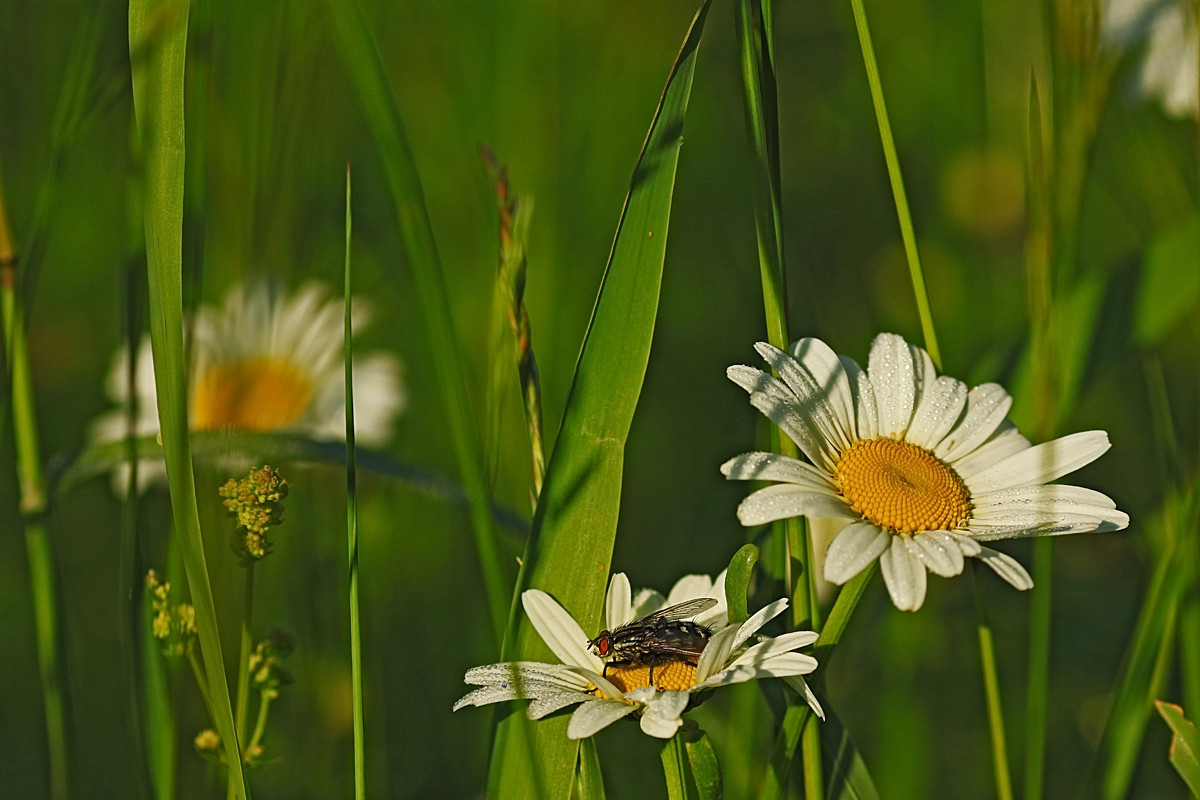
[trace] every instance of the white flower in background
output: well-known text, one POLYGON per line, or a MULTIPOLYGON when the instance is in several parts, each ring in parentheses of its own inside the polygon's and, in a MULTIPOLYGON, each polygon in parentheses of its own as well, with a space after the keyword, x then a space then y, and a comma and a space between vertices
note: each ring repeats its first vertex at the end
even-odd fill
POLYGON ((1101 35, 1107 44, 1124 49, 1141 40, 1145 40, 1145 54, 1139 77, 1141 91, 1147 95, 1160 97, 1167 113, 1175 117, 1200 116, 1200 37, 1197 26, 1197 10, 1193 0, 1107 0, 1104 5, 1101 35))
MULTIPOLYGON (((343 299, 327 297, 324 287, 310 282, 286 297, 264 282, 235 286, 220 308, 199 307, 191 327, 191 367, 188 380, 190 426, 197 431, 220 430, 297 433, 319 441, 345 439, 345 390, 343 348, 343 299)), ((389 354, 373 354, 354 359, 354 386, 356 441, 367 446, 381 445, 390 437, 392 420, 405 404, 399 359, 389 354)), ((125 439, 130 395, 128 388, 128 347, 121 348, 107 379, 107 394, 120 408, 101 415, 92 426, 92 438, 100 443, 125 439)), ((133 432, 136 437, 154 436, 160 433, 150 340, 145 336, 138 348, 134 386, 138 409, 133 432)), ((162 460, 142 460, 138 466, 139 489, 166 477, 162 460)), ((352 306, 352 323, 356 331, 368 322, 366 308, 356 299, 352 306)), ((113 475, 119 492, 128 482, 129 466, 123 463, 113 475)))
POLYGON ((588 738, 617 720, 637 712, 643 732, 659 738, 671 738, 682 725, 682 715, 699 695, 720 686, 768 677, 784 678, 805 697, 815 712, 823 717, 822 709, 801 676, 816 669, 816 659, 793 651, 813 643, 818 635, 810 631, 791 632, 778 637, 756 636, 758 630, 787 607, 786 599, 777 600, 755 613, 742 626, 729 626, 723 572, 715 582, 706 576, 693 575, 680 579, 667 597, 645 589, 633 595, 624 572, 612 577, 605 605, 607 626, 610 630, 669 606, 695 598, 712 597, 719 603, 694 619, 714 632, 695 664, 679 659, 654 665, 654 686, 649 685, 649 666, 606 664, 588 648, 589 638, 578 623, 551 597, 538 589, 524 592, 521 600, 533 626, 561 663, 511 662, 476 667, 465 673, 465 683, 481 686, 456 702, 453 710, 515 699, 532 699, 526 714, 533 720, 575 704, 566 735, 573 739, 588 738))
POLYGON ((720 468, 729 479, 779 481, 748 496, 738 508, 739 519, 747 527, 793 516, 849 519, 825 553, 824 578, 842 585, 878 558, 892 602, 901 610, 918 610, 926 594, 926 570, 948 578, 962 573, 965 556, 979 558, 1018 590, 1031 589, 1033 580, 1017 561, 979 543, 1008 538, 1123 529, 1129 520, 1107 496, 1090 489, 1048 483, 1095 460, 1110 447, 1105 431, 1077 433, 1034 446, 1005 418, 1012 401, 1003 388, 993 382, 972 388, 949 376, 938 376, 927 352, 893 334, 880 334, 872 344, 867 371, 814 338, 798 340, 787 353, 761 342, 755 348, 783 380, 747 366, 731 366, 726 374, 749 393, 751 402, 796 443, 809 462, 770 453, 748 453, 729 460, 720 468))

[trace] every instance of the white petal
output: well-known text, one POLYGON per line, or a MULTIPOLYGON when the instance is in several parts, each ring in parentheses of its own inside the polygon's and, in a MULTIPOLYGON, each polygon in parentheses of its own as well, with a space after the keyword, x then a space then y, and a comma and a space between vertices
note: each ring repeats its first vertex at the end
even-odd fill
POLYGON ((841 363, 846 373, 855 404, 857 436, 861 439, 870 440, 878 437, 878 413, 874 391, 868 375, 854 360, 846 356, 840 356, 841 363))
POLYGON ((1030 443, 1016 428, 1012 423, 1005 420, 991 437, 982 445, 956 460, 946 460, 969 485, 973 476, 987 469, 1012 455, 1030 447, 1030 443))
POLYGON ((607 627, 610 631, 635 619, 633 612, 630 583, 625 573, 621 572, 613 574, 605 601, 606 612, 605 616, 607 627))
POLYGON ((746 366, 737 365, 727 368, 727 377, 749 393, 751 404, 773 422, 792 439, 809 460, 832 473, 833 463, 827 455, 829 445, 820 437, 797 397, 782 381, 760 370, 746 366))
POLYGON ((937 375, 935 366, 927 351, 915 344, 908 343, 914 366, 914 382, 916 393, 914 407, 918 406, 923 394, 934 381, 937 375))
POLYGON ((1090 489, 1068 485, 1049 484, 1024 486, 992 492, 973 499, 975 507, 969 528, 974 531, 992 528, 1013 528, 1020 524, 1030 525, 1036 531, 1049 523, 1051 527, 1061 527, 1053 523, 1083 524, 1091 521, 1095 523, 1095 530, 1110 531, 1124 529, 1129 523, 1128 515, 1116 509, 1115 504, 1108 496, 1090 489))
POLYGON ((695 678, 698 684, 702 683, 715 673, 724 667, 734 648, 733 642, 740 629, 730 626, 717 631, 711 638, 702 652, 696 668, 695 678))
POLYGON ((809 421, 825 456, 836 461, 836 454, 848 447, 851 441, 848 429, 854 422, 848 415, 852 412, 848 386, 843 386, 844 395, 840 398, 842 402, 831 402, 826 387, 803 366, 785 352, 767 343, 759 342, 755 348, 768 364, 780 375, 799 403, 799 410, 809 421))
POLYGON ((531 662, 507 662, 481 666, 469 670, 464 677, 464 682, 484 687, 471 692, 455 703, 453 710, 457 710, 468 705, 479 706, 507 700, 533 698, 564 694, 572 694, 586 700, 587 681, 560 665, 531 662))
POLYGON ((834 490, 829 476, 806 462, 778 454, 762 452, 752 452, 737 456, 722 464, 721 471, 729 480, 761 480, 780 481, 800 485, 818 491, 823 491, 833 494, 834 490))
POLYGON ((577 622, 549 595, 539 590, 527 590, 522 595, 522 603, 528 617, 543 640, 551 650, 563 663, 597 671, 603 670, 603 661, 588 650, 586 645, 589 639, 577 622))
POLYGON ((973 557, 977 555, 981 552, 981 546, 972 536, 963 534, 958 532, 939 532, 956 541, 964 556, 969 557, 973 557))
POLYGON ((859 516, 840 498, 790 484, 777 484, 754 492, 742 501, 737 511, 738 517, 743 525, 750 526, 796 516, 807 516, 815 519, 829 517, 835 517, 855 519, 859 516))
POLYGON ((975 557, 985 563, 1007 582, 1018 590, 1030 590, 1034 585, 1032 579, 1024 568, 1014 559, 1004 554, 989 548, 981 548, 981 553, 975 557))
POLYGON ((965 411, 959 423, 934 449, 934 454, 943 461, 952 462, 973 451, 995 433, 1004 420, 1012 404, 1012 399, 998 383, 987 383, 973 388, 968 392, 965 411))
POLYGON ((968 392, 964 383, 948 376, 941 376, 928 385, 921 397, 908 432, 906 436, 906 440, 932 451, 952 429, 959 419, 966 405, 968 392))
MULTIPOLYGON (((796 631, 787 633, 777 637, 762 637, 762 639, 732 661, 730 665, 742 663, 756 663, 760 664, 783 653, 791 652, 811 644, 817 640, 818 634, 812 631, 796 631)), ((813 663, 815 669, 815 659, 813 663)))
POLYGON ((788 605, 788 599, 781 598, 760 609, 748 618, 739 628, 733 640, 732 649, 736 649, 769 621, 784 611, 788 605))
POLYGON ((919 533, 912 537, 914 543, 920 552, 920 557, 929 570, 942 577, 953 577, 961 573, 964 567, 964 559, 962 551, 955 538, 942 531, 919 533))
POLYGON ((592 696, 576 692, 564 692, 538 697, 531 701, 526 710, 527 717, 532 720, 537 720, 542 718, 569 706, 577 703, 594 700, 592 696))
POLYGON ((597 700, 581 704, 571 716, 567 731, 568 738, 573 739, 588 738, 614 722, 633 712, 638 706, 617 700, 597 700))
POLYGON ((800 676, 789 676, 784 679, 790 686, 804 697, 809 706, 820 719, 824 720, 825 716, 822 708, 818 700, 806 682, 800 676))
POLYGON ((649 701, 640 721, 640 726, 643 732, 657 738, 670 739, 682 725, 681 715, 686 710, 690 697, 688 692, 674 691, 659 692, 649 701))
POLYGON ((663 608, 667 605, 665 597, 658 591, 647 588, 642 588, 635 593, 632 600, 632 613, 626 621, 639 619, 663 608))
POLYGON ((706 575, 699 574, 685 575, 675 583, 667 597, 665 605, 670 606, 693 599, 712 596, 713 582, 712 578, 706 575))
POLYGON ((868 363, 868 373, 873 387, 879 417, 878 426, 878 435, 902 438, 908 427, 915 405, 917 378, 910 348, 903 338, 894 334, 882 333, 877 336, 872 345, 868 363))
POLYGON ((917 611, 924 601, 927 579, 925 566, 910 550, 904 541, 907 536, 892 536, 893 542, 880 558, 880 564, 886 586, 894 604, 901 611, 917 611))
POLYGON ((816 669, 817 661, 811 657, 803 654, 791 652, 778 655, 765 661, 744 661, 740 658, 724 669, 693 687, 692 692, 723 685, 729 685, 764 678, 773 677, 777 678, 798 675, 808 674, 816 669))
POLYGON ((872 523, 860 521, 851 523, 841 530, 830 545, 825 555, 824 576, 827 581, 837 584, 843 584, 875 560, 887 549, 892 535, 882 530, 872 523))
POLYGON ((827 402, 836 414, 841 424, 841 433, 847 437, 846 447, 858 438, 854 398, 847 374, 838 355, 823 341, 813 338, 802 338, 789 346, 789 354, 799 362, 815 380, 824 393, 827 402))
POLYGON ((1093 461, 1109 449, 1110 445, 1107 434, 1103 431, 1089 431, 1073 434, 1049 441, 1021 451, 968 479, 964 477, 973 496, 1012 487, 1050 482, 1093 461))

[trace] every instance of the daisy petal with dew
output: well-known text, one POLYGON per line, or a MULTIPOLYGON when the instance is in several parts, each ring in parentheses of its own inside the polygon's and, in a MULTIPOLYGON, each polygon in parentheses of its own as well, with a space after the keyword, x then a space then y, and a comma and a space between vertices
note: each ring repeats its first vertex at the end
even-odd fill
POLYGON ((916 611, 924 603, 928 572, 947 578, 962 573, 965 557, 978 558, 1016 589, 1031 589, 1033 580, 1015 559, 979 544, 998 539, 1124 529, 1130 521, 1108 496, 1090 489, 1049 483, 1099 458, 1110 446, 1105 431, 1076 433, 1034 446, 1005 418, 1012 399, 994 382, 971 388, 950 376, 938 376, 927 353, 894 334, 876 336, 865 371, 845 355, 833 358, 828 347, 814 339, 800 339, 786 352, 760 342, 756 349, 783 380, 747 366, 730 366, 728 377, 748 392, 752 404, 780 426, 808 457, 808 461, 757 451, 731 458, 721 468, 728 479, 774 481, 743 499, 737 514, 744 525, 761 524, 792 516, 849 519, 826 550, 824 579, 842 585, 878 559, 886 586, 896 608, 916 611))
POLYGON ((717 603, 696 616, 694 621, 712 635, 697 658, 675 657, 649 664, 602 660, 589 646, 589 640, 581 625, 552 598, 540 590, 528 590, 522 594, 522 605, 539 635, 561 663, 509 662, 478 667, 467 671, 464 681, 479 687, 456 702, 454 709, 519 699, 531 700, 526 715, 533 720, 575 705, 566 731, 569 739, 587 738, 620 719, 635 715, 644 734, 668 740, 681 728, 684 713, 716 687, 769 677, 785 679, 823 719, 822 708, 802 677, 816 669, 816 659, 795 651, 813 643, 818 635, 808 630, 773 637, 757 635, 760 628, 788 607, 785 598, 770 604, 739 626, 729 626, 723 572, 715 580, 703 575, 689 575, 680 579, 666 596, 651 590, 632 591, 625 573, 614 574, 605 601, 605 620, 611 630, 680 603, 711 597, 717 603))
MULTIPOLYGON (((221 307, 201 306, 190 325, 192 340, 189 374, 189 418, 193 431, 234 430, 253 432, 291 432, 326 442, 345 439, 345 380, 343 348, 343 301, 316 283, 307 283, 290 295, 281 294, 271 283, 242 283, 230 291, 221 307)), ((92 425, 91 438, 98 442, 122 441, 129 431, 137 438, 152 437, 160 432, 150 339, 144 336, 136 355, 132 397, 128 380, 130 355, 127 347, 118 352, 106 384, 107 395, 119 408, 101 415, 92 425), (130 427, 129 408, 136 402, 137 414, 130 427)), ((374 353, 355 358, 354 381, 356 439, 365 446, 380 446, 390 438, 393 420, 405 405, 400 360, 392 354, 374 353)), ((143 459, 138 465, 138 489, 166 480, 162 461, 143 459)), ((356 331, 369 321, 367 305, 356 299, 352 303, 352 323, 356 331)), ((114 471, 114 489, 122 494, 129 478, 129 464, 122 464, 114 471)), ((241 468, 248 458, 233 456, 227 466, 241 468)))

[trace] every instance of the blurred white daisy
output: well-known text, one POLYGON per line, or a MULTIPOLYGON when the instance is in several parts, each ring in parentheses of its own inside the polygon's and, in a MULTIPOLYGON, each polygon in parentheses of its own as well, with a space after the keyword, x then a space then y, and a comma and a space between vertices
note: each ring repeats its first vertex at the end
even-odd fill
POLYGON ((1145 40, 1145 53, 1139 76, 1140 87, 1143 94, 1160 97, 1167 113, 1175 117, 1200 116, 1200 32, 1197 25, 1197 9, 1193 0, 1107 0, 1104 5, 1101 33, 1106 44, 1124 49, 1141 40, 1145 40))
MULTIPOLYGON (((189 417, 193 431, 236 430, 255 432, 294 432, 319 441, 345 439, 345 389, 343 351, 343 299, 329 297, 322 286, 311 282, 285 297, 267 283, 248 283, 233 288, 220 308, 200 307, 190 328, 189 417)), ((392 420, 405 404, 399 359, 390 354, 371 354, 354 360, 354 385, 356 441, 367 446, 381 445, 390 437, 392 420)), ((115 358, 106 383, 108 397, 120 408, 100 415, 93 424, 91 434, 98 443, 125 439, 130 395, 128 388, 128 347, 122 347, 115 358)), ((146 336, 138 348, 134 383, 137 405, 133 434, 138 438, 158 435, 159 426, 150 339, 146 336)), ((162 460, 142 460, 138 467, 139 489, 166 478, 162 460)), ((352 303, 352 323, 356 331, 369 320, 366 307, 357 299, 352 303)), ((123 463, 114 474, 114 486, 121 492, 128 481, 129 465, 123 463)))
POLYGON ((649 684, 650 667, 640 664, 607 664, 588 648, 589 638, 580 626, 552 597, 536 589, 523 592, 522 604, 537 632, 562 663, 512 662, 487 665, 468 670, 463 681, 479 687, 456 702, 453 710, 515 699, 531 699, 526 715, 533 720, 575 704, 566 735, 573 739, 588 738, 617 720, 637 712, 642 731, 657 738, 671 738, 682 725, 682 715, 700 696, 720 686, 768 677, 783 678, 801 693, 816 713, 824 718, 821 707, 801 676, 816 669, 816 659, 793 651, 813 643, 818 635, 810 631, 791 632, 778 637, 756 636, 758 630, 787 607, 787 599, 780 599, 759 610, 740 626, 729 626, 723 572, 715 582, 706 576, 693 575, 680 579, 667 597, 646 589, 633 596, 624 572, 612 577, 606 600, 606 621, 611 630, 671 605, 702 597, 716 598, 718 604, 696 617, 696 622, 710 627, 712 636, 694 664, 682 658, 654 665, 654 686, 649 684))
POLYGON ((947 578, 962 573, 965 556, 979 558, 1018 590, 1031 589, 1033 580, 1017 561, 979 543, 1006 538, 1116 530, 1126 527, 1129 519, 1105 494, 1079 487, 1048 483, 1099 458, 1110 446, 1105 431, 1077 433, 1034 446, 1005 418, 1012 401, 1003 388, 993 382, 972 388, 948 376, 937 376, 929 354, 894 334, 880 334, 872 344, 867 371, 814 338, 798 340, 787 353, 763 342, 755 347, 782 380, 747 366, 731 366, 726 374, 749 393, 751 402, 796 443, 809 462, 772 453, 748 453, 729 460, 720 468, 729 479, 779 481, 748 496, 737 509, 740 521, 749 526, 794 516, 851 520, 832 541, 825 556, 824 578, 842 585, 878 558, 892 602, 901 610, 918 610, 926 594, 926 570, 947 578))

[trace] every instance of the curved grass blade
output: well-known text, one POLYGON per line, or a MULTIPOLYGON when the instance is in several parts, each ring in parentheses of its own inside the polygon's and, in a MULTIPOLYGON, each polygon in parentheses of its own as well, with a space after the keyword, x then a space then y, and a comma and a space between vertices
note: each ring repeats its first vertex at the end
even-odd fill
MULTIPOLYGON (((530 585, 551 593, 577 619, 587 622, 599 618, 616 532, 620 498, 624 448, 644 377, 655 322, 677 161, 698 47, 709 6, 706 0, 698 10, 670 74, 635 169, 592 317, 588 328, 535 516, 526 572, 530 585)), ((577 758, 578 743, 566 739, 566 717, 530 723, 522 714, 512 714, 498 726, 489 779, 491 797, 568 797, 577 758)), ((546 659, 551 654, 524 617, 515 630, 515 656, 528 659, 546 659)))
POLYGON ((502 639, 510 602, 510 579, 498 546, 481 452, 481 440, 469 401, 467 373, 453 321, 443 271, 406 130, 393 89, 358 3, 351 0, 329 0, 326 5, 335 28, 337 43, 343 59, 357 87, 369 125, 376 142, 396 208, 399 230, 429 332, 429 342, 462 474, 463 484, 470 502, 470 517, 497 643, 502 639))
POLYGON ((145 204, 144 211, 150 303, 151 338, 164 454, 166 460, 174 522, 181 536, 181 545, 213 707, 213 723, 220 737, 229 768, 229 779, 239 799, 247 795, 217 626, 217 617, 203 549, 188 434, 182 308, 182 223, 184 176, 184 128, 183 85, 188 15, 188 3, 130 0, 129 17, 130 52, 133 63, 134 107, 144 155, 145 204))
POLYGON ((1154 704, 1165 721, 1172 731, 1172 741, 1169 753, 1170 762, 1184 780, 1194 796, 1200 797, 1200 736, 1194 723, 1186 718, 1180 706, 1156 700, 1154 704))

